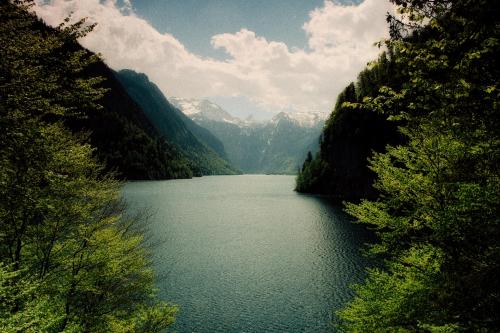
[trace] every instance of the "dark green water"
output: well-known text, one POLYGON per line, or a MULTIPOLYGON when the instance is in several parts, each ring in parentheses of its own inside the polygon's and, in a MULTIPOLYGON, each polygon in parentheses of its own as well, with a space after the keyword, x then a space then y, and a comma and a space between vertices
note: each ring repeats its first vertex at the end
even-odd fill
POLYGON ((360 247, 368 238, 361 226, 351 224, 339 208, 331 206, 324 199, 293 193, 294 178, 290 176, 245 175, 241 176, 217 176, 183 180, 128 183, 125 187, 124 195, 132 210, 148 207, 154 212, 151 228, 154 239, 160 243, 155 249, 155 267, 164 278, 158 282, 161 297, 179 305, 181 309, 174 328, 180 333, 187 332, 332 332, 333 309, 341 307, 352 295, 348 285, 360 281, 367 263, 358 251, 360 247))

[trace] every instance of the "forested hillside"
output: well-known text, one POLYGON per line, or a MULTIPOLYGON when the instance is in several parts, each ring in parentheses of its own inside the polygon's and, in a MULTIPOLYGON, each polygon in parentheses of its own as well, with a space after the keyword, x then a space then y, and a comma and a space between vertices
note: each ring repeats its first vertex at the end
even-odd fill
MULTIPOLYGON (((152 124, 148 119, 139 105, 129 96, 115 76, 112 70, 102 61, 96 58, 96 60, 79 69, 77 73, 67 75, 73 75, 72 79, 83 78, 92 79, 92 82, 100 81, 101 96, 98 102, 99 110, 87 110, 85 105, 81 106, 80 116, 76 117, 71 114, 62 115, 61 120, 75 132, 81 133, 88 132, 90 142, 95 149, 95 153, 99 160, 104 163, 107 170, 113 170, 118 177, 125 179, 154 179, 187 178, 193 176, 188 161, 175 146, 160 137, 152 124)), ((70 41, 64 44, 65 51, 85 54, 92 58, 92 53, 83 48, 75 41, 70 41)), ((49 27, 42 22, 36 21, 33 26, 39 33, 48 34, 53 33, 53 28, 49 27)))
POLYGON ((123 70, 117 73, 117 76, 129 94, 141 107, 152 124, 160 135, 164 138, 180 147, 185 155, 190 161, 190 168, 198 175, 231 174, 239 173, 227 161, 223 159, 225 155, 224 149, 221 142, 208 131, 198 126, 169 103, 163 94, 155 84, 149 81, 146 75, 135 72, 131 70, 123 70), (220 151, 220 155, 215 151, 220 151))
MULTIPOLYGON (((94 148, 88 144, 87 134, 66 127, 69 120, 86 121, 102 110, 99 104, 105 92, 101 86, 102 79, 90 76, 85 70, 87 66, 98 61, 97 57, 80 48, 75 48, 76 39, 93 30, 81 21, 73 25, 64 25, 56 29, 49 29, 27 10, 30 1, 2 2, 0 4, 0 157, 0 331, 6 332, 162 332, 173 323, 177 307, 155 300, 154 277, 143 232, 145 226, 136 218, 124 217, 125 207, 119 196, 121 184, 105 173, 102 165, 94 156, 94 148)), ((153 148, 151 158, 156 160, 160 151, 153 148)))
POLYGON ((387 144, 396 144, 403 141, 402 136, 398 133, 397 123, 386 120, 389 115, 365 108, 359 105, 364 99, 376 96, 380 87, 398 87, 404 74, 397 69, 397 65, 392 59, 391 55, 383 53, 380 58, 359 74, 357 81, 347 86, 338 97, 334 109, 326 123, 320 141, 320 151, 311 158, 305 161, 297 178, 296 190, 302 192, 326 194, 337 200, 357 200, 361 198, 373 198, 378 194, 372 186, 375 178, 375 173, 368 168, 368 159, 374 152, 383 152, 387 144))
MULTIPOLYGON (((190 178, 193 174, 188 161, 177 146, 162 138, 143 110, 130 96, 116 77, 113 71, 102 60, 97 60, 81 70, 80 76, 87 78, 99 77, 101 81, 102 97, 98 100, 99 110, 86 112, 84 117, 65 116, 63 120, 74 132, 81 132, 88 131, 90 142, 96 149, 95 154, 105 165, 106 169, 115 171, 117 176, 124 179, 155 179, 190 178)), ((74 42, 64 46, 70 51, 93 54, 74 42)), ((52 29, 38 21, 37 28, 49 34, 52 29)))
MULTIPOLYGON (((103 97, 98 101, 102 108, 95 112, 88 112, 84 118, 71 118, 66 121, 73 130, 79 132, 86 130, 90 132, 90 143, 95 147, 98 158, 105 163, 107 169, 116 171, 119 177, 132 180, 149 179, 190 178, 193 174, 187 159, 177 147, 160 136, 151 122, 146 116, 143 110, 129 95, 115 76, 114 72, 101 61, 97 61, 84 70, 85 76, 92 77, 100 77, 104 80, 101 85, 105 90, 103 97)), ((81 49, 80 45, 75 45, 75 49, 81 49)))
MULTIPOLYGON (((402 16, 390 17, 391 39, 386 43, 392 54, 390 58, 403 72, 402 81, 394 86, 384 84, 376 93, 357 102, 352 108, 384 115, 398 123, 404 140, 372 155, 369 166, 376 176, 375 186, 380 194, 377 200, 347 205, 347 211, 361 222, 369 225, 377 232, 380 241, 372 246, 370 253, 383 255, 385 265, 371 270, 364 284, 357 286, 355 299, 340 314, 340 328, 352 332, 500 332, 500 292, 496 277, 500 274, 500 139, 499 80, 500 24, 497 0, 452 1, 392 0, 401 8, 402 16)), ((334 155, 331 164, 335 166, 334 155)))

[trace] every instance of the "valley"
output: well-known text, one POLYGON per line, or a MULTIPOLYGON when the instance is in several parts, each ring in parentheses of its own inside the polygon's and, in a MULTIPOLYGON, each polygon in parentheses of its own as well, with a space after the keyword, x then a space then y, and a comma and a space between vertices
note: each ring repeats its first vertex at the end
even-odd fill
POLYGON ((186 1, 94 0, 0 0, 0 332, 35 333, 293 332, 420 332, 425 333, 500 332, 500 105, 500 26, 498 0, 286 0, 266 1, 220 0, 186 1))
POLYGON ((283 174, 296 174, 303 162, 308 152, 316 153, 319 149, 319 140, 327 114, 323 113, 288 113, 282 112, 275 115, 268 121, 257 121, 250 119, 240 119, 233 116, 216 104, 207 100, 188 100, 173 97, 169 100, 196 123, 212 132, 223 144, 229 160, 233 165, 244 173, 283 174))

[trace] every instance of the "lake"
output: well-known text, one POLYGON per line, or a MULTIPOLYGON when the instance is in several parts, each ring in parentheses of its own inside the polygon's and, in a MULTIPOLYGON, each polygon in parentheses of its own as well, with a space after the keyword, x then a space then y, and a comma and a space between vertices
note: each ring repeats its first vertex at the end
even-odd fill
POLYGON ((340 208, 330 205, 325 198, 294 193, 294 176, 243 175, 239 176, 215 176, 181 180, 136 182, 127 183, 123 192, 131 211, 147 208, 153 215, 151 219, 155 269, 162 278, 157 282, 161 298, 179 305, 180 309, 174 329, 180 333, 187 332, 332 332, 333 311, 343 306, 353 296, 349 286, 362 280, 368 261, 360 253, 359 249, 369 236, 361 225, 352 224, 340 208))

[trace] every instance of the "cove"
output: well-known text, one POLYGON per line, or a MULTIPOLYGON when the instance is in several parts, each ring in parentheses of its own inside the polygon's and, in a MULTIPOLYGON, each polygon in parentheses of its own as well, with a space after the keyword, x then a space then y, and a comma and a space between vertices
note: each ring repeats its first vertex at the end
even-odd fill
POLYGON ((122 193, 132 212, 144 209, 151 213, 150 226, 156 271, 160 277, 157 284, 161 298, 179 305, 180 311, 173 329, 180 333, 187 332, 333 332, 332 322, 335 310, 340 308, 353 296, 349 286, 362 280, 368 260, 361 255, 360 248, 370 237, 362 226, 353 224, 339 207, 332 206, 325 198, 298 194, 293 191, 294 176, 243 175, 239 176, 214 176, 183 180, 132 182, 126 184, 122 193))

